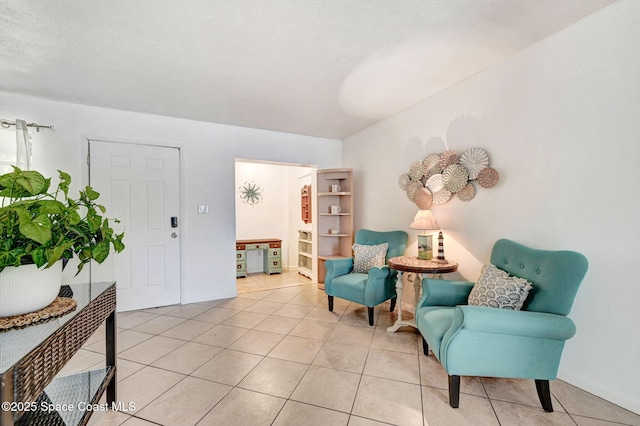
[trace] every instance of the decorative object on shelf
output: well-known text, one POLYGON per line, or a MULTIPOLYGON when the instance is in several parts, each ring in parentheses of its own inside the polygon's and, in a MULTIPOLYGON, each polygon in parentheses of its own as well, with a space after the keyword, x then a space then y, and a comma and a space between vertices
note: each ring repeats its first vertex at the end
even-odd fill
POLYGON ((79 198, 73 199, 68 196, 71 178, 67 173, 59 171, 59 182, 55 191, 49 192, 51 181, 35 170, 24 171, 14 166, 14 171, 0 176, 0 196, 5 199, 0 211, 0 309, 0 317, 20 315, 39 310, 49 305, 56 297, 60 289, 63 265, 74 256, 79 259, 78 274, 91 259, 101 263, 109 256, 112 249, 117 253, 124 250, 123 238, 125 233, 116 234, 110 225, 110 220, 104 217, 105 208, 96 202, 100 195, 89 186, 79 192, 79 198), (42 291, 30 287, 47 281, 42 291), (44 298, 36 300, 42 293, 46 294, 44 298))
POLYGON ((423 233, 417 235, 418 243, 418 253, 417 257, 420 259, 431 260, 433 253, 433 240, 432 235, 425 234, 427 230, 439 230, 440 228, 432 212, 429 210, 424 209, 418 211, 409 227, 411 229, 423 230, 423 233))
POLYGON ((241 186, 239 187, 240 193, 240 197, 244 203, 252 205, 258 204, 262 198, 262 189, 259 184, 252 181, 250 182, 246 182, 241 186))
POLYGON ((421 209, 425 209, 433 205, 439 205, 447 203, 454 195, 462 201, 468 201, 475 197, 476 188, 471 181, 477 181, 481 188, 491 188, 498 183, 499 177, 498 171, 489 166, 489 154, 481 148, 471 148, 458 155, 454 150, 449 150, 439 153, 428 154, 419 162, 412 163, 409 172, 401 175, 398 180, 400 188, 405 191, 409 200, 413 202, 421 209), (419 171, 419 164, 423 174, 418 177, 419 171))
POLYGON ((307 224, 311 223, 311 185, 304 185, 301 190, 301 218, 304 223, 307 224))

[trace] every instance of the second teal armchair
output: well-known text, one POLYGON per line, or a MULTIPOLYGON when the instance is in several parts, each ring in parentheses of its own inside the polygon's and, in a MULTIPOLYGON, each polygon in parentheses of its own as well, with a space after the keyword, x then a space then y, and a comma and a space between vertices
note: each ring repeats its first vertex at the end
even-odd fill
POLYGON ((395 286, 397 273, 389 268, 386 263, 389 258, 404 255, 408 238, 407 232, 401 231, 380 232, 363 229, 356 231, 355 243, 363 245, 376 245, 388 243, 388 247, 384 266, 374 267, 370 269, 368 273, 353 273, 354 257, 347 258, 331 259, 325 261, 326 274, 325 279, 325 291, 328 296, 328 310, 333 312, 333 300, 334 296, 367 306, 369 325, 374 326, 374 307, 387 300, 391 299, 390 311, 395 310, 396 294, 395 286))
POLYGON ((512 276, 523 278, 533 285, 521 310, 502 309, 488 306, 467 306, 467 300, 475 283, 463 281, 423 280, 423 295, 418 303, 416 315, 417 326, 423 337, 423 345, 425 356, 430 348, 449 376, 449 392, 450 404, 454 409, 459 406, 460 376, 473 376, 534 379, 541 404, 546 412, 553 411, 548 381, 556 378, 564 343, 575 334, 576 328, 572 320, 568 317, 577 291, 588 268, 587 259, 579 253, 568 251, 556 251, 533 249, 503 238, 495 243, 491 256, 491 263, 512 276))

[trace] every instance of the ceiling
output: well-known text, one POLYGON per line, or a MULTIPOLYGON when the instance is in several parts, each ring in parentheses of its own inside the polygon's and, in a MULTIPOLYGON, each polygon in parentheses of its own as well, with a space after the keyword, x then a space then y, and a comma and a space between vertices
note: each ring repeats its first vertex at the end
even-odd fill
POLYGON ((0 90, 60 101, 329 138, 342 139, 404 109, 616 1, 613 0, 157 0, 0 0, 0 90))

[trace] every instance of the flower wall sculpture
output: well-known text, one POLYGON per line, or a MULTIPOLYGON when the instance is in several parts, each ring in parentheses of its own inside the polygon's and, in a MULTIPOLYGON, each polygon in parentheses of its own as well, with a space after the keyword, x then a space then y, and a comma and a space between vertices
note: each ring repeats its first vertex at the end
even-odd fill
POLYGON ((455 196, 464 201, 469 201, 475 196, 476 188, 474 181, 481 187, 490 188, 496 185, 499 179, 499 173, 493 168, 489 166, 489 157, 486 151, 480 148, 472 148, 459 155, 454 150, 448 150, 441 153, 433 153, 428 155, 421 161, 416 162, 411 165, 408 173, 401 175, 398 182, 401 189, 406 191, 407 197, 421 209, 428 209, 433 205, 440 205, 445 203, 455 196))
POLYGON ((242 199, 243 203, 247 203, 251 205, 257 204, 262 198, 262 190, 259 184, 253 182, 246 182, 239 188, 240 194, 240 198, 242 199))

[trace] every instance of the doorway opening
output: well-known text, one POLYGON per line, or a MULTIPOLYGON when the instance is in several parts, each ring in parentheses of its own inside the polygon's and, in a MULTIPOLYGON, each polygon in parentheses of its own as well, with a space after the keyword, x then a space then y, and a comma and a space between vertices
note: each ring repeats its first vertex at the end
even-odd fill
POLYGON ((236 242, 253 242, 251 245, 237 244, 236 258, 237 284, 238 293, 242 293, 301 285, 316 282, 312 273, 317 267, 315 244, 309 236, 309 243, 300 243, 300 235, 311 236, 315 233, 315 205, 311 203, 310 218, 308 209, 304 217, 301 204, 302 189, 311 185, 311 194, 308 198, 312 200, 315 189, 317 165, 312 165, 266 161, 239 158, 235 159, 235 193, 236 242))

